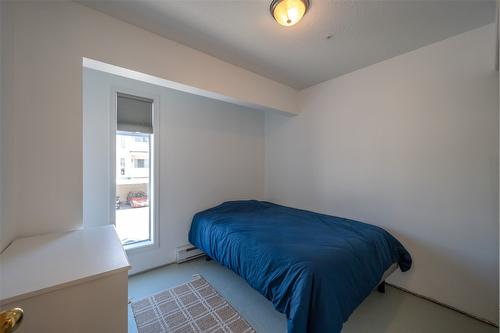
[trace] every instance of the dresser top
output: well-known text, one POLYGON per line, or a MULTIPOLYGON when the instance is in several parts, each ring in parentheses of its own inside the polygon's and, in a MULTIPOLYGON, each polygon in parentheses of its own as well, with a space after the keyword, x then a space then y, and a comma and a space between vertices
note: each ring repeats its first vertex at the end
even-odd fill
POLYGON ((9 246, 0 256, 0 305, 9 303, 51 291, 130 269, 128 259, 113 225, 96 227, 63 233, 56 233, 16 239, 9 246))

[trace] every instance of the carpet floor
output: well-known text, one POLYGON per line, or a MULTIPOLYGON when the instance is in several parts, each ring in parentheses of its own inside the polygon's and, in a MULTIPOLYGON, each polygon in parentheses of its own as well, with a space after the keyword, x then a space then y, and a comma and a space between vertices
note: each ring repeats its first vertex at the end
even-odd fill
MULTIPOLYGON (((498 328, 486 324, 446 308, 391 287, 387 286, 385 294, 374 292, 363 302, 344 325, 343 333, 456 333, 498 333, 498 328)), ((191 280, 193 274, 200 274, 239 312, 258 333, 286 333, 286 317, 274 309, 271 303, 256 291, 251 288, 243 279, 231 271, 212 261, 206 262, 204 258, 181 264, 173 264, 130 277, 129 282, 129 298, 136 301, 181 284, 191 280)), ((129 333, 136 333, 137 329, 131 308, 129 305, 129 333)))

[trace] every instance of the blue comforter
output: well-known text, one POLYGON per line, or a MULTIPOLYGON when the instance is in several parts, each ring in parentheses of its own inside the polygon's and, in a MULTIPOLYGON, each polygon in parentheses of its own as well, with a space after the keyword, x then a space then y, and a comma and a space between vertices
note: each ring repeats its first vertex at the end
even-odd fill
POLYGON ((189 235, 190 242, 205 252, 208 256, 237 273, 273 303, 275 308, 288 317, 288 332, 314 332, 329 333, 340 332, 343 324, 354 310, 379 283, 385 271, 394 263, 398 263, 402 271, 407 271, 411 266, 411 257, 404 247, 384 229, 369 224, 258 201, 231 201, 198 213, 194 216, 189 235))

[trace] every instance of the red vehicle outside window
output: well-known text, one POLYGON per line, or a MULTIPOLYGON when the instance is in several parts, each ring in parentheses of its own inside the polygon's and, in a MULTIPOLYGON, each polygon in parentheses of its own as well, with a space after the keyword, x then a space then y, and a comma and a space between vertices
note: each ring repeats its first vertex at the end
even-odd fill
POLYGON ((127 200, 131 207, 133 208, 137 208, 144 207, 148 206, 148 197, 146 193, 142 191, 139 191, 135 192, 129 192, 127 196, 127 200))

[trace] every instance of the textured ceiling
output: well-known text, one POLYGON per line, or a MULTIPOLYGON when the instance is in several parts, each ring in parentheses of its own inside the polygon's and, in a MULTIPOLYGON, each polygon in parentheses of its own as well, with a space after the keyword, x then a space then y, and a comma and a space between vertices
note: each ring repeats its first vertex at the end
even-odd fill
POLYGON ((221 59, 297 89, 301 89, 378 62, 495 21, 495 1, 452 1, 422 1, 410 0, 388 1, 365 0, 351 1, 311 0, 312 6, 301 22, 292 27, 283 27, 277 24, 269 13, 269 1, 253 0, 225 0, 131 1, 83 0, 78 2, 90 7, 221 59))

